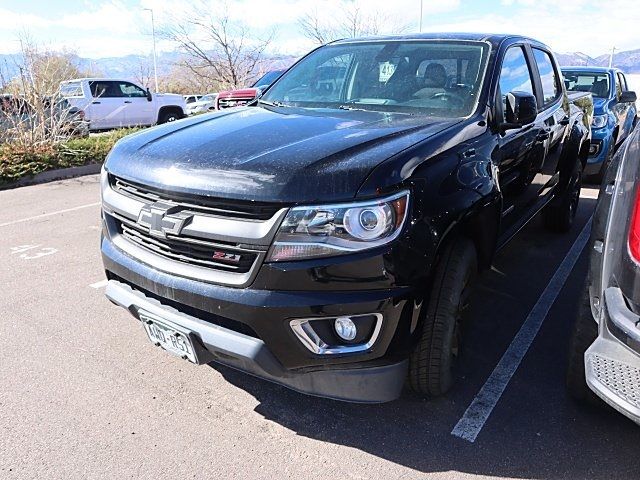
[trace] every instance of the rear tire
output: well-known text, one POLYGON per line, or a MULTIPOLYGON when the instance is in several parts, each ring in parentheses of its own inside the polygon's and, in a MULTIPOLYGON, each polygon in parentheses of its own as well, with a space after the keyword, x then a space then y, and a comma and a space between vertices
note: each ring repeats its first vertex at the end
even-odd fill
POLYGON ((461 350, 462 314, 468 302, 469 293, 477 272, 477 256, 473 243, 465 238, 459 238, 446 249, 436 269, 434 281, 428 301, 424 306, 423 330, 419 341, 410 357, 408 379, 410 387, 420 395, 428 397, 440 396, 447 392, 455 382, 455 371, 461 350))
POLYGON ((564 192, 550 202, 545 208, 543 212, 543 219, 546 228, 552 231, 561 233, 568 232, 571 228, 576 215, 580 197, 580 192, 582 184, 582 164, 579 158, 577 158, 567 186, 564 192))
POLYGON ((597 406, 603 406, 604 404, 599 398, 588 386, 586 380, 584 355, 586 351, 596 339, 598 335, 598 325, 594 320, 591 311, 589 293, 587 285, 584 286, 570 341, 566 381, 568 392, 575 400, 597 406))

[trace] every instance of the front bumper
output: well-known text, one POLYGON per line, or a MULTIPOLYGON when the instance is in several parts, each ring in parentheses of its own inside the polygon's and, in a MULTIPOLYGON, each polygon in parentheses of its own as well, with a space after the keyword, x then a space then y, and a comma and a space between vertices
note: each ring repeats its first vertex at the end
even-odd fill
MULTIPOLYGON (((139 309, 145 310, 193 332, 211 359, 308 394, 355 402, 383 402, 393 400, 400 395, 407 368, 406 356, 392 343, 401 320, 406 321, 410 297, 409 287, 397 287, 341 291, 330 287, 334 285, 322 276, 313 283, 322 282, 323 290, 270 290, 262 287, 238 288, 213 284, 163 272, 127 255, 107 237, 102 238, 103 263, 110 282, 107 295, 113 302, 128 309, 137 319, 139 309), (297 338, 290 325, 291 320, 372 314, 381 314, 383 321, 375 342, 367 350, 334 355, 322 355, 312 352, 297 338)), ((369 260, 377 263, 377 256, 369 260)), ((279 277, 271 274, 273 281, 279 277)), ((300 287, 306 284, 298 281, 300 287)))
POLYGON ((111 279, 107 286, 106 295, 111 301, 129 311, 140 321, 139 311, 143 310, 173 323, 193 333, 199 358, 209 361, 215 361, 285 386, 300 392, 344 401, 376 403, 394 400, 399 396, 406 376, 407 360, 372 366, 367 365, 302 372, 296 372, 285 369, 271 353, 262 340, 212 324, 162 304, 158 301, 148 297, 125 284, 111 279))
POLYGON ((584 174, 588 176, 595 175, 600 173, 605 163, 610 149, 610 145, 613 140, 612 136, 613 130, 606 127, 605 128, 593 130, 590 146, 596 151, 590 154, 587 159, 587 163, 584 170, 584 174))
POLYGON ((585 369, 587 382, 590 388, 609 405, 635 422, 640 424, 640 348, 640 330, 637 325, 640 320, 627 306, 620 290, 615 287, 610 287, 605 292, 605 304, 602 312, 604 321, 601 322, 599 336, 585 354, 585 369))

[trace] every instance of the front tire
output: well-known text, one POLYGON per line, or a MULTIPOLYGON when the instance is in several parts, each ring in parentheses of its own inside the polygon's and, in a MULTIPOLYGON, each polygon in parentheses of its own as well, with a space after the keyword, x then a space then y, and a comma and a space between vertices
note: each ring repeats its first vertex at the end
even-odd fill
POLYGON ((178 120, 182 118, 180 114, 177 110, 168 110, 161 113, 158 120, 158 124, 162 124, 172 122, 178 120))
POLYGON ((545 208, 543 212, 543 218, 545 226, 548 230, 561 233, 568 232, 571 228, 576 215, 579 202, 582 183, 582 164, 579 158, 577 158, 567 186, 564 192, 550 202, 545 208))
POLYGON ((477 257, 475 248, 472 242, 465 238, 459 238, 446 249, 437 267, 431 292, 426 303, 421 337, 410 357, 408 380, 410 387, 421 396, 435 397, 445 394, 455 383, 455 373, 461 350, 462 314, 467 305, 470 291, 477 272, 477 257))

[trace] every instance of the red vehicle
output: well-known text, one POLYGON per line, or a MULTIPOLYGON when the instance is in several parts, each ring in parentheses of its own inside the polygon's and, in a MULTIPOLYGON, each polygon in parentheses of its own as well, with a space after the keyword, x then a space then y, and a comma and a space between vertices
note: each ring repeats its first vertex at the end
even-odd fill
POLYGON ((254 100, 260 91, 265 89, 271 85, 285 70, 276 70, 268 72, 255 82, 251 87, 242 89, 223 91, 219 93, 216 102, 216 110, 219 110, 231 107, 243 106, 254 100))

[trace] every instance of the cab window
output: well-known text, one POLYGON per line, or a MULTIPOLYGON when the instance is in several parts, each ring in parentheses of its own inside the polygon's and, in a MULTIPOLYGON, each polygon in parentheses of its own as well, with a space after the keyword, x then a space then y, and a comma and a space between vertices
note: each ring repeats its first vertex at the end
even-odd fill
POLYGON ((507 94, 514 91, 518 91, 528 93, 534 96, 533 83, 531 73, 523 48, 520 46, 513 46, 508 49, 504 57, 501 70, 499 82, 499 93, 502 103, 503 121, 506 110, 506 102, 507 94))
POLYGON ((543 102, 545 106, 554 102, 560 96, 559 79, 550 56, 547 52, 533 47, 534 56, 538 69, 542 86, 543 102))

